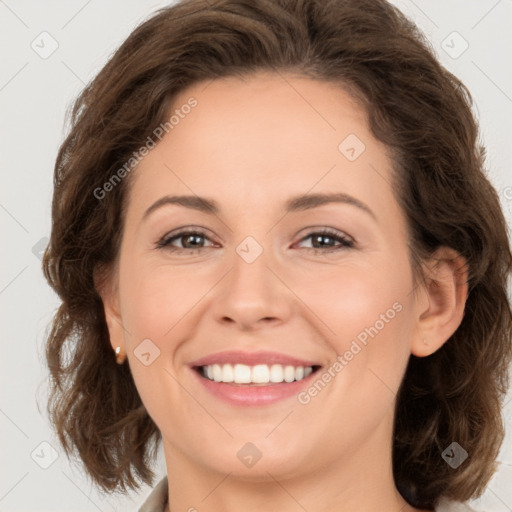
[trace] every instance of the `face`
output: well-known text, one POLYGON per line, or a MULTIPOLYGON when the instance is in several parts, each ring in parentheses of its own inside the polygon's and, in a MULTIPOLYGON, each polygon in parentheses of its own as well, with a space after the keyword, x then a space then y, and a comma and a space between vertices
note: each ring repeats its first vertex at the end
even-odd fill
POLYGON ((144 405, 162 433, 167 464, 181 462, 250 479, 299 476, 331 464, 389 453, 395 398, 408 361, 417 308, 415 298, 404 215, 394 197, 391 184, 392 162, 385 147, 371 135, 365 113, 340 86, 309 79, 260 73, 244 79, 231 78, 196 84, 175 98, 172 110, 180 110, 179 121, 133 172, 116 277, 115 311, 124 330, 111 328, 111 343, 122 346, 144 405), (192 96, 197 103, 193 108, 183 108, 192 96), (188 200, 161 199, 188 195, 188 200))

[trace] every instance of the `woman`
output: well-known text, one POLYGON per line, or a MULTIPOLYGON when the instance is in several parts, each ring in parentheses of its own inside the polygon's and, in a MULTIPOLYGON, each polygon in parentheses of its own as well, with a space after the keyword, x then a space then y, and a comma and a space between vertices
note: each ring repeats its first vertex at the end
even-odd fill
POLYGON ((495 460, 504 435, 499 408, 508 384, 507 368, 511 358, 511 313, 505 287, 512 260, 499 199, 483 172, 483 155, 466 88, 438 63, 415 26, 385 0, 221 1, 209 4, 190 0, 162 10, 135 30, 75 102, 70 133, 60 149, 56 163, 51 240, 43 262, 45 276, 63 300, 46 343, 53 392, 47 408, 66 453, 77 452, 89 477, 102 489, 112 492, 155 483, 151 466, 161 440, 168 472, 139 510, 145 512, 186 510, 445 511, 481 494, 496 468, 495 460))

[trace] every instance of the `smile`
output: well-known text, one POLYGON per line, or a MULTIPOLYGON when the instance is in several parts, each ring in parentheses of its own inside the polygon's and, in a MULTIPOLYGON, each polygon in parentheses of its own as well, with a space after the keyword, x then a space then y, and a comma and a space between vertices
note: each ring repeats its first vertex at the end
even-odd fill
POLYGON ((269 365, 265 364, 259 364, 252 366, 244 364, 235 364, 226 363, 222 364, 214 364, 197 367, 203 377, 215 382, 230 383, 244 385, 267 385, 283 383, 284 382, 289 383, 302 380, 311 374, 314 370, 314 366, 299 366, 276 364, 269 365))
POLYGON ((317 371, 322 367, 316 359, 304 359, 288 354, 262 350, 255 352, 236 350, 229 350, 204 356, 189 363, 189 367, 203 390, 211 397, 236 406, 267 406, 285 399, 296 397, 311 381, 317 371))

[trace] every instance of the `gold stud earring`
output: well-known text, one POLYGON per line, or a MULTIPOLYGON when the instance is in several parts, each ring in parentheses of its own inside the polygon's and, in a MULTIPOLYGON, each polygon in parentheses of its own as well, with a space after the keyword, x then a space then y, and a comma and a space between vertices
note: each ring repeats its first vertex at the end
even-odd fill
POLYGON ((118 346, 115 351, 116 355, 116 363, 120 365, 121 365, 124 363, 125 359, 126 356, 123 354, 121 354, 121 348, 122 347, 118 346))

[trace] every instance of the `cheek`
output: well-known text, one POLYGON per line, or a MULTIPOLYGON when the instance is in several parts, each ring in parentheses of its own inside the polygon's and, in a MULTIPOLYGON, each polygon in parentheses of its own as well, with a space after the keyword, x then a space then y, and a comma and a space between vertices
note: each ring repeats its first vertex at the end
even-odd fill
POLYGON ((365 267, 352 266, 343 268, 334 266, 311 279, 304 279, 302 288, 298 282, 296 289, 301 289, 304 301, 317 319, 316 324, 320 326, 323 335, 328 342, 333 362, 338 356, 342 356, 344 380, 348 386, 361 382, 361 378, 375 380, 380 378, 393 389, 398 388, 410 351, 410 339, 412 327, 413 296, 411 292, 412 275, 399 269, 407 268, 407 259, 396 258, 396 260, 365 267))
MULTIPOLYGON (((150 338, 159 346, 164 338, 169 339, 169 333, 193 308, 206 293, 211 285, 202 277, 190 271, 179 268, 172 269, 163 265, 155 266, 147 265, 136 268, 126 265, 124 277, 124 287, 120 291, 122 299, 122 314, 126 321, 126 328, 137 337, 150 338)), ((133 338, 132 343, 137 341, 133 338)))
MULTIPOLYGON (((183 400, 181 387, 175 381, 179 378, 174 363, 181 343, 186 340, 191 328, 189 316, 194 306, 209 289, 203 279, 194 278, 181 268, 173 269, 168 267, 134 264, 127 259, 120 275, 120 290, 122 315, 125 328, 125 339, 130 361, 130 369, 144 405, 157 425, 165 425, 168 421, 167 404, 173 404, 173 414, 179 414, 180 407, 185 407, 190 401, 183 400)), ((186 410, 181 412, 186 415, 186 410)))
MULTIPOLYGON (((389 330, 388 327, 401 317, 404 306, 409 303, 411 295, 409 281, 407 277, 400 276, 398 272, 393 273, 390 269, 386 272, 376 268, 349 266, 351 267, 333 267, 329 270, 316 274, 311 273, 295 281, 296 290, 300 290, 300 298, 325 325, 331 333, 330 338, 338 339, 343 348, 343 341, 356 336, 372 326, 376 327, 377 331, 389 330)), ((360 336, 364 340, 364 333, 360 336)))

